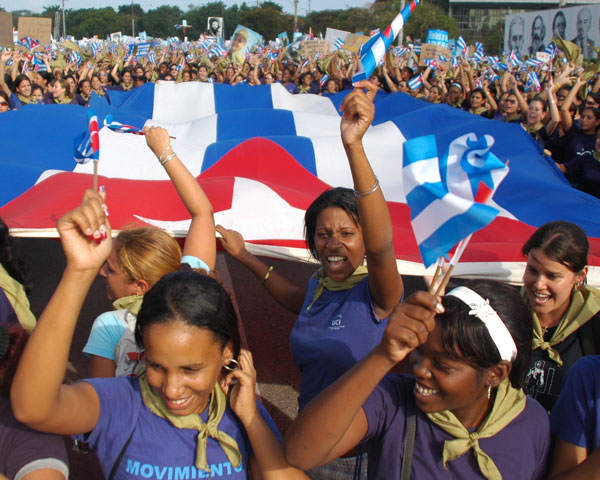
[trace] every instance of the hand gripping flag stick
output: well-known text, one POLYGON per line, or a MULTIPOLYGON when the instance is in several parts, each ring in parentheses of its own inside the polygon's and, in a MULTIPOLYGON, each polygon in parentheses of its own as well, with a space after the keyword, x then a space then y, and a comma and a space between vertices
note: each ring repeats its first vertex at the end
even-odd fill
POLYGON ((88 127, 84 133, 75 140, 75 151, 74 158, 77 163, 85 164, 94 159, 93 170, 93 187, 96 192, 98 188, 98 182, 97 178, 99 154, 99 138, 98 119, 96 113, 92 108, 87 108, 88 120, 88 127))
POLYGON ((397 15, 384 32, 375 35, 368 40, 360 49, 360 69, 352 78, 353 83, 368 79, 383 58, 386 52, 390 47, 395 39, 402 30, 404 25, 417 5, 420 3, 420 0, 414 0, 408 5, 397 15))

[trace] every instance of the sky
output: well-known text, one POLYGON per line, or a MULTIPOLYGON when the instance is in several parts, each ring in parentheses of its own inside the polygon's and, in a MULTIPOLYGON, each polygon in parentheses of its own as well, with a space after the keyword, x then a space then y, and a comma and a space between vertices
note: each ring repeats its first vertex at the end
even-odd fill
MULTIPOLYGON (((363 7, 372 2, 368 0, 298 0, 298 14, 302 16, 307 14, 309 10, 314 11, 329 9, 343 9, 353 7, 363 7)), ((9 11, 20 9, 26 9, 36 13, 41 13, 46 6, 61 4, 63 0, 0 0, 0 6, 9 11)), ((65 9, 98 8, 109 6, 116 7, 130 4, 132 0, 64 0, 65 9)), ((182 10, 187 11, 189 4, 202 5, 209 2, 205 0, 201 1, 187 0, 133 0, 135 4, 140 4, 144 11, 148 11, 163 5, 170 5, 179 6, 182 10)), ((294 0, 274 0, 289 13, 294 13, 294 0)), ((226 6, 241 4, 242 0, 223 0, 226 6)), ((261 0, 246 0, 247 5, 255 5, 261 0)))

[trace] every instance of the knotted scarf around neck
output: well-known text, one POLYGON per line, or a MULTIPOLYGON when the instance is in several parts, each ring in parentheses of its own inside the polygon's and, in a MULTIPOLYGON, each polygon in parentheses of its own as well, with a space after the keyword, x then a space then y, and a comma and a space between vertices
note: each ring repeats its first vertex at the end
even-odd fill
POLYGON ((544 341, 542 328, 537 314, 534 312, 524 287, 521 290, 521 295, 525 302, 532 312, 534 329, 533 334, 533 343, 532 348, 546 350, 550 359, 562 366, 563 362, 558 352, 552 348, 554 346, 562 342, 576 331, 597 313, 600 309, 600 290, 586 286, 579 290, 575 290, 572 295, 570 304, 565 314, 558 324, 550 340, 544 341))
POLYGON ((72 97, 66 96, 61 100, 56 99, 58 98, 54 98, 53 101, 56 104, 68 104, 72 103, 73 99, 72 97))
POLYGON ((19 100, 23 105, 28 104, 35 104, 39 103, 37 98, 32 96, 26 97, 20 94, 17 94, 17 97, 19 100))
POLYGON ((521 114, 517 113, 513 114, 507 115, 504 117, 505 122, 513 122, 517 121, 521 119, 521 114))
POLYGON ((117 309, 127 309, 131 313, 136 316, 137 316, 141 308, 144 296, 134 295, 119 298, 113 302, 113 306, 117 309))
POLYGON ((360 265, 353 273, 350 277, 341 282, 333 281, 327 274, 324 268, 319 269, 315 274, 319 282, 315 290, 313 298, 310 304, 307 308, 307 312, 322 294, 325 289, 332 291, 339 291, 348 290, 353 287, 369 274, 366 266, 360 265))
POLYGON ((539 122, 534 125, 531 128, 528 123, 524 122, 522 125, 526 132, 531 135, 537 137, 538 135, 538 131, 544 126, 543 123, 539 122))
POLYGON ((470 432, 465 428, 452 412, 446 411, 425 414, 430 420, 455 438, 444 442, 443 455, 443 464, 445 468, 447 462, 456 459, 473 449, 480 471, 487 480, 502 480, 502 476, 494 462, 479 446, 479 439, 492 437, 501 431, 517 417, 524 409, 526 405, 526 397, 522 389, 516 389, 511 385, 509 380, 505 379, 497 388, 493 408, 476 431, 470 432))
POLYGON ((24 288, 22 284, 10 276, 1 263, 0 266, 0 289, 2 289, 13 309, 21 326, 28 331, 32 331, 36 324, 36 319, 30 309, 30 304, 24 288))
POLYGON ((476 108, 471 108, 470 107, 469 112, 476 115, 480 115, 488 110, 487 109, 487 108, 483 106, 476 108))
POLYGON ((175 428, 198 430, 196 454, 196 460, 195 464, 198 469, 205 471, 210 471, 207 460, 207 446, 208 436, 216 439, 232 465, 237 468, 241 465, 242 457, 237 442, 232 437, 217 429, 227 406, 227 400, 225 394, 218 383, 214 387, 210 398, 208 420, 204 423, 199 414, 192 414, 184 416, 174 415, 166 406, 162 398, 154 392, 147 380, 146 374, 142 374, 139 378, 140 391, 144 405, 154 414, 159 417, 168 420, 175 428))

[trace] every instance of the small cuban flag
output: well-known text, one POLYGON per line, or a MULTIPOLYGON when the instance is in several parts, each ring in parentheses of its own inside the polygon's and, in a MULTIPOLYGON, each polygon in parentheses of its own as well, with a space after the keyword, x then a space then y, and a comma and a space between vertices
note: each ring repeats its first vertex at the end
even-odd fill
POLYGON ((334 43, 334 47, 338 50, 340 50, 344 48, 345 44, 341 37, 338 37, 334 43))
POLYGON ((323 74, 320 80, 320 88, 323 89, 327 83, 329 79, 328 74, 323 74))
POLYGON ((99 158, 99 138, 98 119, 96 113, 92 108, 87 108, 88 120, 88 127, 84 133, 75 139, 75 149, 74 158, 77 163, 83 164, 87 163, 92 159, 97 161, 99 158))
POLYGON ((527 80, 526 84, 524 88, 525 92, 529 92, 531 91, 536 92, 541 90, 541 85, 538 74, 535 72, 529 72, 527 76, 527 80))
POLYGON ((407 203, 410 208, 411 224, 426 268, 435 263, 439 257, 446 257, 454 246, 474 232, 488 225, 498 214, 498 209, 485 204, 508 173, 508 167, 490 151, 494 141, 491 136, 485 135, 479 138, 472 132, 454 140, 449 147, 449 151, 439 158, 434 134, 408 140, 404 144, 403 171, 403 182, 407 203))
POLYGON ((412 90, 416 90, 422 86, 423 84, 423 78, 422 74, 419 74, 412 78, 408 81, 408 85, 411 89, 412 90))
POLYGON ((137 127, 120 123, 115 121, 112 114, 107 114, 104 120, 104 126, 108 128, 113 131, 120 133, 130 133, 138 135, 144 135, 143 130, 137 127))
POLYGON ((467 46, 465 41, 463 37, 461 36, 459 36, 456 43, 457 47, 461 50, 463 55, 466 54, 467 50, 467 46))

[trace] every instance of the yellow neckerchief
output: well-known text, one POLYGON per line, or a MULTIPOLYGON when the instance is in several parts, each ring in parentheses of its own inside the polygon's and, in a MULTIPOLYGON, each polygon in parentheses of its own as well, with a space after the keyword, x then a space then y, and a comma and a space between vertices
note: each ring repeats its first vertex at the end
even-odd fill
POLYGON ((462 102, 460 99, 458 102, 452 103, 447 104, 453 108, 462 108, 462 102))
POLYGON ((19 99, 22 104, 37 104, 38 102, 36 98, 32 96, 28 97, 24 97, 24 96, 20 94, 16 94, 17 98, 19 99))
POLYGON ((521 114, 517 113, 516 114, 508 115, 507 114, 504 118, 505 122, 513 122, 521 118, 521 114))
POLYGON ((131 90, 133 87, 133 83, 127 85, 122 83, 120 85, 122 89, 122 90, 127 91, 131 90))
POLYGON ((475 109, 471 108, 469 110, 470 113, 477 115, 479 115, 487 111, 488 110, 484 107, 482 106, 475 109))
POLYGON ((242 457, 237 442, 230 436, 224 432, 217 430, 227 406, 227 400, 225 394, 218 383, 214 386, 210 399, 208 420, 205 424, 198 413, 182 416, 174 415, 166 406, 163 400, 152 388, 149 384, 145 372, 139 378, 140 391, 144 405, 154 414, 159 417, 168 420, 175 428, 198 430, 195 466, 199 469, 205 471, 210 471, 207 461, 207 444, 208 436, 216 439, 232 465, 237 468, 241 465, 242 457))
POLYGON ((308 93, 311 87, 310 85, 307 86, 301 85, 299 86, 298 87, 299 93, 308 93))
POLYGON ((104 96, 107 93, 101 88, 97 90, 96 89, 92 90, 100 97, 104 96))
POLYGON ((70 97, 66 96, 62 99, 64 100, 58 100, 55 98, 53 98, 53 102, 56 104, 67 104, 71 103, 73 99, 70 97))
POLYGON ((450 410, 426 414, 429 419, 445 431, 454 437, 454 439, 445 441, 443 451, 443 466, 473 449, 479 468, 483 476, 489 480, 502 480, 502 476, 494 462, 479 446, 479 439, 492 437, 501 431, 519 415, 526 407, 526 397, 522 389, 516 389, 511 385, 509 380, 505 379, 498 387, 495 395, 494 404, 490 413, 483 421, 476 431, 470 432, 465 428, 450 410))
POLYGON ((91 97, 91 93, 90 95, 85 95, 84 93, 80 93, 80 95, 86 102, 90 102, 89 101, 91 97))
POLYGON ((131 313, 136 316, 137 316, 141 308, 144 296, 134 295, 119 298, 113 302, 113 306, 117 309, 127 309, 131 313))
POLYGON ((9 275, 5 268, 0 263, 0 289, 2 289, 13 309, 22 327, 28 331, 32 331, 36 324, 36 319, 30 309, 30 305, 23 285, 9 275))
POLYGON ((534 326, 532 348, 537 349, 546 350, 550 359, 562 366, 563 362, 558 353, 552 347, 562 342, 568 337, 582 326, 600 310, 600 290, 586 286, 579 290, 575 290, 572 295, 570 304, 565 314, 558 324, 550 340, 545 342, 541 325, 536 313, 534 313, 524 286, 521 290, 521 295, 527 305, 532 312, 534 326))
POLYGON ((367 267, 361 265, 347 278, 341 282, 334 281, 327 275, 324 268, 319 269, 315 274, 315 276, 319 281, 314 293, 312 301, 306 310, 308 311, 319 297, 320 297, 325 289, 332 291, 338 291, 347 290, 353 287, 369 274, 367 267))
POLYGON ((523 128, 527 131, 526 132, 533 136, 537 136, 537 132, 544 126, 542 122, 540 122, 536 123, 533 127, 529 127, 528 123, 524 122, 526 123, 522 123, 523 128))

